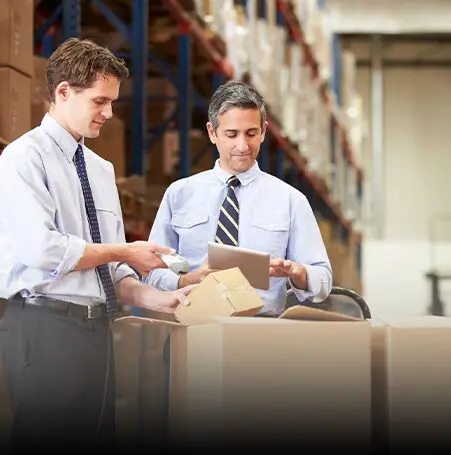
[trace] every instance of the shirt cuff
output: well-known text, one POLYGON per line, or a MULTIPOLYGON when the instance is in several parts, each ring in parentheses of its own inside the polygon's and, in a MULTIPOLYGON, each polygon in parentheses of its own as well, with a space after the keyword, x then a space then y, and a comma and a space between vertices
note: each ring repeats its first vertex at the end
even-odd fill
POLYGON ((124 263, 117 263, 117 264, 114 269, 114 275, 113 273, 114 278, 113 281, 116 286, 122 279, 123 279, 130 276, 140 281, 140 278, 133 268, 131 268, 128 264, 124 263))
POLYGON ((304 265, 306 270, 307 282, 307 289, 301 289, 297 287, 290 277, 289 282, 294 294, 295 294, 299 301, 304 301, 313 297, 319 292, 320 287, 318 286, 319 282, 319 277, 315 276, 314 271, 310 265, 304 265))
POLYGON ((160 290, 167 291, 174 291, 178 289, 178 287, 180 276, 170 270, 154 269, 144 280, 145 283, 156 288, 160 290))
POLYGON ((55 278, 66 274, 72 271, 76 266, 80 260, 83 256, 87 245, 86 241, 78 237, 71 235, 67 235, 67 240, 64 257, 58 265, 51 274, 55 278))

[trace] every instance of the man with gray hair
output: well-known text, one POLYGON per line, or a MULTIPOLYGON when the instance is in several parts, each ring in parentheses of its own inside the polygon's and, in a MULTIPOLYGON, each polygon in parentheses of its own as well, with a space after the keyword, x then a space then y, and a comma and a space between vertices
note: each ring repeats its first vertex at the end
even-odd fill
POLYGON ((265 137, 267 126, 265 103, 260 94, 252 86, 240 81, 229 81, 218 88, 213 95, 209 107, 207 129, 210 140, 218 148, 219 158, 212 169, 178 180, 169 186, 164 196, 149 236, 150 241, 172 247, 190 263, 191 271, 181 277, 169 270, 152 270, 146 280, 148 284, 164 290, 174 290, 187 285, 201 282, 211 271, 206 264, 208 242, 217 242, 271 253, 269 290, 259 290, 265 306, 259 311, 262 316, 278 316, 284 311, 287 297, 287 282, 301 304, 308 299, 318 301, 326 299, 331 291, 332 275, 330 263, 319 228, 308 200, 300 191, 283 181, 261 170, 256 160, 265 137))

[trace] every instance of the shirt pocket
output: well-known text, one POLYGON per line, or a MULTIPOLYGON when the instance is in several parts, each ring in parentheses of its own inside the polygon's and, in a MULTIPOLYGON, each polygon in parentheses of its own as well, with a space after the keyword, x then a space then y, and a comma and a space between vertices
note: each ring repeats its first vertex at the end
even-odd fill
POLYGON ((251 236, 252 248, 270 253, 272 257, 280 257, 285 258, 289 239, 289 230, 290 226, 289 219, 273 214, 269 217, 266 213, 264 216, 254 215, 251 222, 251 236))
POLYGON ((179 239, 178 251, 182 256, 193 257, 199 255, 206 251, 206 246, 209 236, 209 217, 208 213, 202 212, 178 212, 173 215, 171 222, 171 224, 174 230, 178 235, 179 239))
POLYGON ((100 231, 102 239, 102 243, 118 243, 117 230, 118 232, 118 217, 117 213, 113 210, 109 208, 103 207, 96 207, 96 212, 99 224, 100 231))

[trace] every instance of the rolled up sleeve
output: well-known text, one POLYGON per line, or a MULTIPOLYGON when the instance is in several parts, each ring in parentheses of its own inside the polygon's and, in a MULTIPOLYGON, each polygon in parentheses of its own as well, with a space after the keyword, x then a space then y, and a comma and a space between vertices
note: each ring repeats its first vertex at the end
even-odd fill
MULTIPOLYGON (((165 193, 161 202, 150 233, 148 240, 157 244, 173 248, 178 252, 178 237, 172 228, 171 223, 171 214, 172 212, 170 202, 172 185, 165 193)), ((179 281, 180 276, 168 269, 153 269, 145 279, 145 283, 161 290, 168 291, 172 291, 178 289, 179 281)))
POLYGON ((300 302, 310 299, 317 302, 323 301, 329 296, 332 286, 332 271, 331 266, 318 224, 311 208, 305 196, 301 195, 293 200, 291 216, 292 222, 287 258, 305 266, 307 273, 307 290, 297 288, 290 279, 289 282, 292 290, 300 302))
POLYGON ((127 277, 131 277, 137 279, 135 280, 140 280, 140 278, 133 268, 132 268, 128 265, 125 263, 118 263, 115 265, 113 277, 114 275, 114 284, 116 285, 122 280, 127 277))

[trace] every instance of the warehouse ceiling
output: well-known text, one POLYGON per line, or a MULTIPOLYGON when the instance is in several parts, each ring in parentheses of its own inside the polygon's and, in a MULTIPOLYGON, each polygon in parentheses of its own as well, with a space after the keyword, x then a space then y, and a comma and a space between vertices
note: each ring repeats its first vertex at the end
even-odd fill
POLYGON ((332 27, 339 33, 358 33, 369 34, 373 33, 392 34, 449 34, 451 21, 451 0, 325 0, 325 4, 331 15, 332 27))
POLYGON ((375 50, 375 42, 383 64, 387 67, 405 66, 420 67, 435 66, 433 67, 451 66, 451 0, 325 0, 325 5, 330 13, 330 24, 333 30, 341 36, 342 47, 352 50, 357 55, 357 62, 359 66, 369 65, 375 50), (375 36, 379 37, 376 42, 375 36))

